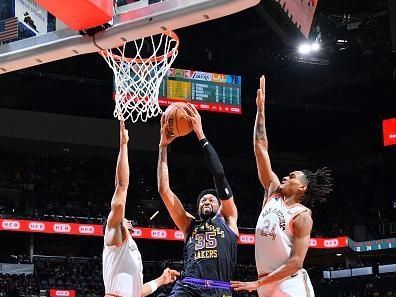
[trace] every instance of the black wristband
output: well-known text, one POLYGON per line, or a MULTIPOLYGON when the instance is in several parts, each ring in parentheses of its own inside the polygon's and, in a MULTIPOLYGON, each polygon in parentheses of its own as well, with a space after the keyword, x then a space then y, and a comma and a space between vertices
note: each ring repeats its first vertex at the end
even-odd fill
POLYGON ((204 148, 206 144, 207 145, 209 143, 207 139, 208 138, 204 138, 200 140, 199 141, 199 142, 202 148, 204 148))

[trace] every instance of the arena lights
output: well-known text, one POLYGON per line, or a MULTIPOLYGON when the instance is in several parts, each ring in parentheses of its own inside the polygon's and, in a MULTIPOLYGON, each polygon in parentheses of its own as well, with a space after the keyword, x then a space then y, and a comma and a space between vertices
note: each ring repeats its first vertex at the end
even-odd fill
POLYGON ((317 51, 321 48, 320 47, 319 43, 313 43, 311 47, 312 49, 312 51, 317 51))
POLYGON ((305 43, 301 44, 298 48, 298 52, 303 55, 306 55, 311 53, 312 52, 316 52, 320 50, 320 44, 316 42, 315 42, 311 44, 307 43, 305 43))
POLYGON ((159 211, 158 210, 148 219, 153 220, 159 213, 159 211))

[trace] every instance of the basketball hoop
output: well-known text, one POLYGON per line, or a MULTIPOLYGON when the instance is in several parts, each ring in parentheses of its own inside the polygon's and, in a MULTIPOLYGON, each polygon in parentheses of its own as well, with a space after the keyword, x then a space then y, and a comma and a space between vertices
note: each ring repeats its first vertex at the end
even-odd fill
POLYGON ((159 106, 158 100, 160 84, 178 54, 179 38, 173 31, 166 31, 161 34, 133 41, 127 45, 127 41, 119 48, 104 50, 99 52, 113 71, 115 82, 115 104, 114 117, 120 120, 126 120, 131 119, 134 123, 140 119, 144 122, 149 118, 154 117, 162 112, 159 106), (135 57, 131 58, 126 56, 127 51, 131 51, 135 57))

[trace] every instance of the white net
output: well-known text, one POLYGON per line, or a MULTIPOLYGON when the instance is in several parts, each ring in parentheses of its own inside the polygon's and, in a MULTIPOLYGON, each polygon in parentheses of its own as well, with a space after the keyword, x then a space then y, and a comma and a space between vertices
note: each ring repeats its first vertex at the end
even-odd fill
POLYGON ((104 50, 100 52, 109 66, 113 70, 115 82, 115 104, 114 117, 120 120, 126 120, 131 119, 132 123, 141 119, 144 123, 149 118, 154 117, 162 112, 159 106, 158 99, 161 82, 178 54, 179 39, 175 33, 170 30, 159 35, 149 37, 134 41, 127 46, 127 41, 122 47, 114 49, 104 50), (126 57, 126 52, 130 51, 136 55, 131 58, 126 57), (132 46, 131 50, 128 46, 132 46))

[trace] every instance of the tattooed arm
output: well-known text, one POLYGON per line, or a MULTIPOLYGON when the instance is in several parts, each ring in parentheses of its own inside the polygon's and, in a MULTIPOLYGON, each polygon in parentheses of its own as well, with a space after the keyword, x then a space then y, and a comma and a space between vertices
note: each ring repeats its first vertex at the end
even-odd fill
POLYGON ((128 131, 125 127, 125 123, 120 120, 120 146, 115 175, 116 185, 112 200, 111 201, 111 210, 108 216, 106 226, 104 239, 106 245, 110 246, 118 244, 124 241, 127 235, 126 231, 122 224, 125 214, 125 210, 130 173, 128 157, 128 146, 129 138, 128 131))
POLYGON ((264 188, 266 192, 264 199, 274 193, 280 184, 279 180, 272 170, 269 156, 268 151, 268 142, 266 130, 265 125, 265 78, 263 75, 260 79, 260 87, 257 91, 257 95, 256 99, 257 109, 256 119, 254 129, 253 141, 257 167, 259 179, 264 188))

